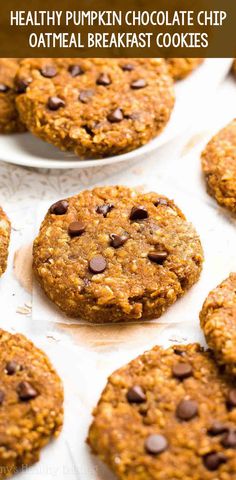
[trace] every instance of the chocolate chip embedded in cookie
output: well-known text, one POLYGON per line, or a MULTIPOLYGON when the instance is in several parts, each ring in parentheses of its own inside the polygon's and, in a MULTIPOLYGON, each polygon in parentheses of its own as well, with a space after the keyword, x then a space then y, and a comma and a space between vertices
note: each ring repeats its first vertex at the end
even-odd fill
POLYGON ((21 132, 25 130, 24 124, 20 121, 18 113, 16 108, 15 101, 17 93, 14 84, 14 78, 16 74, 19 65, 19 59, 11 59, 1 58, 0 61, 0 133, 6 133, 21 132))
POLYGON ((159 316, 198 280, 202 268, 203 255, 200 241, 192 225, 188 223, 182 213, 173 202, 154 193, 142 194, 126 187, 105 187, 82 192, 73 197, 59 201, 51 206, 41 226, 39 234, 34 243, 33 256, 33 268, 40 283, 49 298, 68 315, 97 323, 116 322, 151 319, 159 316))
POLYGON ((171 75, 174 80, 180 80, 188 76, 194 70, 203 62, 203 58, 167 58, 166 60, 170 75, 171 75))
POLYGON ((10 237, 11 228, 10 223, 6 215, 0 207, 0 277, 5 271, 7 266, 8 252, 10 237))
POLYGON ((130 151, 141 146, 160 133, 168 121, 174 105, 173 83, 164 60, 160 59, 125 59, 81 59, 50 58, 52 59, 27 59, 22 62, 16 80, 19 84, 26 79, 30 78, 30 83, 24 88, 24 92, 17 98, 17 105, 22 119, 32 133, 64 150, 72 151, 82 158, 97 158, 115 155, 130 151))
POLYGON ((223 206, 236 213, 236 119, 235 119, 212 138, 202 153, 202 168, 206 179, 207 185, 208 193, 215 198, 218 203, 223 206))
POLYGON ((112 469, 120 480, 170 480, 174 479, 193 480, 232 480, 236 475, 236 459, 235 455, 236 441, 236 404, 229 409, 228 402, 229 393, 233 389, 234 381, 231 377, 221 373, 211 354, 195 344, 168 348, 164 350, 160 347, 156 347, 137 358, 111 375, 98 403, 93 413, 94 419, 89 431, 88 442, 93 452, 112 469), (184 378, 172 374, 181 371, 181 363, 183 372, 188 370, 188 375, 184 378), (180 347, 183 354, 183 359, 176 353, 180 347))
POLYGON ((51 438, 59 435, 63 420, 63 389, 59 378, 46 355, 24 336, 19 334, 13 335, 0 329, 0 348, 1 366, 0 379, 1 383, 0 390, 0 434, 1 444, 0 453, 1 479, 13 475, 17 471, 38 461, 41 448, 49 442, 51 438))
MULTIPOLYGON (((236 372, 235 365, 236 367, 236 273, 231 273, 231 275, 212 291, 209 294, 203 305, 200 315, 200 322, 208 343, 221 363, 227 365, 236 372)), ((233 399, 232 394, 230 402, 232 405, 233 399)), ((235 391, 235 406, 236 404, 236 389, 235 391)))

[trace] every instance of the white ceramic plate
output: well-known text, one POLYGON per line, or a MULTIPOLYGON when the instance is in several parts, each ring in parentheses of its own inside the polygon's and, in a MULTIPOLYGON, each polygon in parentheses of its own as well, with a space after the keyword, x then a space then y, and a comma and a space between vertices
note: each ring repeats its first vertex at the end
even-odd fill
POLYGON ((157 137, 144 146, 128 153, 103 159, 81 160, 73 154, 63 152, 28 133, 8 135, 0 135, 0 159, 6 162, 21 165, 38 168, 62 169, 75 168, 81 168, 106 165, 128 160, 137 159, 141 156, 148 153, 170 141, 185 131, 194 115, 200 108, 204 110, 204 104, 215 91, 228 72, 233 59, 206 59, 204 63, 193 73, 186 79, 176 84, 176 104, 170 120, 164 131, 157 137))

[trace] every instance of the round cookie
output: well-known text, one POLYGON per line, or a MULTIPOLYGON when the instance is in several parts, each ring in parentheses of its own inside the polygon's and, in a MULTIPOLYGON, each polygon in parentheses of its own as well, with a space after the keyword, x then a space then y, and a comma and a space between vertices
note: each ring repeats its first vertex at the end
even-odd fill
POLYGON ((8 252, 10 237, 11 228, 10 223, 6 215, 0 206, 0 277, 5 271, 7 266, 8 252))
POLYGON ((12 475, 19 469, 24 468, 38 461, 41 448, 48 443, 51 438, 59 434, 63 420, 63 389, 59 378, 45 354, 23 335, 10 333, 0 330, 0 355, 1 359, 0 382, 0 450, 1 479, 12 475))
POLYGON ((220 372, 209 352, 204 352, 198 344, 184 346, 172 347, 166 350, 156 347, 145 353, 111 375, 94 412, 94 419, 89 431, 88 442, 93 452, 112 469, 120 480, 175 480, 179 479, 190 480, 230 480, 236 476, 236 459, 235 455, 236 439, 236 393, 234 381, 220 372))
POLYGON ((140 194, 129 188, 116 186, 99 188, 89 191, 84 191, 75 196, 58 202, 50 208, 41 226, 39 234, 34 243, 33 254, 33 267, 39 282, 50 299, 68 315, 96 323, 117 322, 157 318, 198 280, 202 266, 203 256, 201 244, 195 230, 172 201, 155 193, 140 194))
POLYGON ((16 85, 25 85, 24 92, 17 98, 17 105, 22 119, 32 133, 64 150, 72 151, 81 158, 102 157, 124 153, 141 146, 160 133, 168 121, 174 104, 173 86, 164 61, 159 59, 56 59, 28 59, 22 62, 16 81, 16 85))
POLYGON ((209 294, 203 305, 200 315, 201 326, 205 334, 208 345, 213 349, 221 363, 230 366, 236 373, 236 273, 231 273, 229 277, 213 290, 209 294))
POLYGON ((212 138, 202 153, 202 167, 206 180, 208 193, 215 198, 218 203, 223 206, 236 213, 236 119, 235 119, 212 138))
POLYGON ((170 74, 175 81, 183 79, 186 77, 202 63, 203 63, 203 59, 201 58, 167 58, 166 60, 170 74))
POLYGON ((21 132, 25 130, 25 128, 19 118, 15 103, 16 96, 17 94, 14 87, 14 78, 16 74, 19 65, 19 59, 14 58, 10 59, 5 58, 1 58, 0 61, 0 133, 8 133, 21 132))

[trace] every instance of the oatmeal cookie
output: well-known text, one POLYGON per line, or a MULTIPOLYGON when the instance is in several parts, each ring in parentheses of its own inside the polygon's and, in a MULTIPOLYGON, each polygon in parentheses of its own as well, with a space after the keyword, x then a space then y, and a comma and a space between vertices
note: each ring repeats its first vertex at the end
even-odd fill
POLYGON ((40 283, 49 298, 67 314, 96 323, 131 321, 158 317, 188 289, 198 280, 202 265, 203 255, 200 241, 192 225, 187 222, 183 214, 172 201, 155 193, 141 194, 131 189, 117 186, 99 188, 89 191, 84 191, 73 197, 62 200, 51 206, 41 226, 39 234, 34 243, 33 254, 33 268, 40 283))
POLYGON ((220 372, 210 353, 203 351, 198 344, 184 346, 172 347, 166 350, 156 347, 145 353, 111 375, 94 412, 94 419, 89 431, 88 442, 93 452, 112 469, 120 480, 230 480, 236 477, 236 394, 235 383, 230 377, 220 372))
POLYGON ((102 157, 124 153, 139 147, 160 133, 168 121, 174 104, 173 86, 164 61, 159 59, 56 59, 28 59, 22 62, 16 81, 17 85, 26 86, 21 89, 26 91, 17 97, 17 105, 22 119, 32 133, 64 150, 72 151, 81 158, 102 157))
POLYGON ((213 290, 210 293, 204 303, 200 315, 200 322, 209 345, 217 355, 217 357, 222 364, 229 365, 236 373, 236 273, 231 273, 229 277, 213 290))
POLYGON ((218 203, 235 213, 236 211, 236 119, 235 119, 212 138, 206 147, 202 154, 202 168, 206 178, 208 193, 215 198, 218 203))
POLYGON ((33 345, 33 343, 20 334, 11 334, 0 329, 1 384, 0 390, 0 479, 8 477, 23 467, 28 466, 38 461, 41 448, 53 437, 59 434, 63 419, 63 389, 59 378, 45 354, 33 345))
POLYGON ((16 96, 17 94, 14 87, 14 78, 16 74, 18 67, 19 59, 14 58, 10 59, 2 58, 0 60, 0 133, 8 133, 21 132, 25 130, 25 128, 19 118, 15 103, 16 96))
POLYGON ((170 74, 175 81, 178 80, 184 79, 186 77, 202 63, 204 59, 200 58, 167 58, 166 60, 170 74))
POLYGON ((7 266, 8 252, 10 237, 11 228, 10 223, 6 215, 0 207, 0 277, 5 271, 7 266))

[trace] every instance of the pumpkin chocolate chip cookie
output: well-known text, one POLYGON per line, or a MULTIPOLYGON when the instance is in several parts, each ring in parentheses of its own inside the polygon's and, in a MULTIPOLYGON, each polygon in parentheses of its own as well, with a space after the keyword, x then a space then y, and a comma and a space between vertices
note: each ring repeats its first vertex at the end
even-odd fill
POLYGON ((11 228, 10 223, 6 215, 0 207, 0 277, 5 271, 7 266, 8 252, 10 237, 11 228))
POLYGON ((165 62, 161 59, 49 59, 28 59, 22 62, 15 84, 25 84, 24 92, 18 96, 17 105, 22 119, 32 133, 64 150, 72 151, 81 158, 102 157, 124 153, 141 146, 160 133, 168 121, 174 104, 174 100, 172 80, 168 73, 165 62))
POLYGON ((185 217, 172 201, 156 193, 140 194, 131 189, 118 186, 99 188, 89 191, 84 191, 73 197, 59 201, 51 206, 41 226, 39 234, 34 243, 33 254, 33 268, 40 283, 49 298, 68 315, 99 323, 129 321, 155 318, 159 316, 198 280, 202 267, 203 255, 200 240, 192 225, 186 221, 185 217))
POLYGON ((220 363, 227 365, 236 373, 236 273, 231 273, 229 277, 213 290, 209 294, 203 305, 200 315, 201 327, 202 327, 209 345, 215 352, 220 363))
POLYGON ((194 70, 203 62, 203 58, 167 58, 166 60, 170 74, 174 80, 180 80, 188 76, 194 70))
POLYGON ((111 375, 94 412, 94 419, 89 431, 88 442, 93 452, 112 469, 119 479, 124 480, 230 480, 236 476, 236 396, 235 383, 232 378, 220 372, 210 352, 204 351, 198 344, 180 345, 164 350, 158 346, 145 353, 111 375))
POLYGON ((235 119, 212 138, 206 147, 202 154, 202 168, 206 178, 208 193, 216 199, 219 204, 227 208, 235 213, 236 211, 236 119, 235 119))
POLYGON ((1 363, 0 378, 1 382, 0 389, 0 461, 1 479, 12 475, 17 471, 38 461, 41 448, 53 437, 59 434, 63 419, 63 389, 59 378, 45 354, 22 335, 18 334, 13 335, 0 329, 0 351, 1 363))
POLYGON ((16 108, 15 101, 17 93, 14 87, 14 78, 16 74, 19 64, 19 59, 14 58, 12 59, 1 58, 0 61, 0 133, 8 133, 21 132, 25 130, 25 128, 19 118, 19 115, 16 108))

